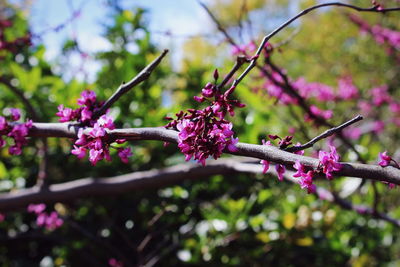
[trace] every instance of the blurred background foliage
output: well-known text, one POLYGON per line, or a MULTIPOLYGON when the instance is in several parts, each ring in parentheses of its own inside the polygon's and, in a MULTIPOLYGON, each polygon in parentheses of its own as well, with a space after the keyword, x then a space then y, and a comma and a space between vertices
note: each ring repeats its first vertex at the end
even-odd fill
MULTIPOLYGON (((0 223, 0 261, 3 266, 36 266, 45 262, 58 266, 108 266, 109 258, 116 258, 128 266, 156 261, 159 266, 193 265, 230 266, 323 266, 399 266, 400 249, 399 232, 393 225, 346 210, 307 194, 296 185, 278 181, 275 176, 234 174, 226 176, 218 175, 165 188, 133 192, 113 197, 77 199, 67 203, 55 203, 53 207, 65 218, 65 225, 51 232, 37 227, 31 214, 21 211, 6 213, 6 220, 0 223)), ((41 44, 16 46, 16 51, 0 50, 1 65, 0 74, 27 97, 37 112, 39 121, 56 122, 57 105, 76 107, 76 100, 84 89, 94 90, 100 99, 107 99, 122 81, 128 81, 164 49, 152 42, 148 25, 151 15, 143 8, 122 9, 117 2, 110 1, 108 22, 104 26, 104 36, 112 45, 110 50, 93 55, 102 64, 94 82, 72 78, 66 81, 55 69, 65 68, 69 56, 74 53, 84 55, 75 40, 66 40, 58 62, 48 62, 44 56, 47 47, 41 44)), ((393 98, 399 97, 399 55, 386 53, 384 45, 376 43, 369 34, 360 34, 359 28, 347 17, 352 11, 329 7, 309 14, 293 24, 273 39, 272 44, 286 40, 285 44, 274 50, 272 60, 293 79, 304 77, 307 81, 323 83, 335 87, 340 77, 351 76, 362 98, 369 98, 369 89, 387 83, 393 98)), ((198 36, 186 39, 182 47, 183 54, 178 70, 173 69, 169 60, 165 60, 146 81, 121 98, 109 111, 119 127, 163 126, 165 115, 171 115, 183 109, 201 106, 192 99, 211 78, 215 68, 225 75, 235 63, 230 46, 215 29, 215 39, 198 36)), ((325 129, 303 121, 303 113, 299 108, 279 105, 261 89, 264 79, 255 69, 236 90, 236 94, 247 106, 232 119, 236 134, 242 142, 259 143, 268 134, 287 135, 292 127, 295 142, 303 142, 325 129), (298 130, 305 123, 306 135, 298 130)), ((71 140, 49 138, 49 165, 47 182, 53 184, 89 176, 104 177, 184 163, 184 158, 173 144, 165 148, 161 142, 131 142, 134 155, 127 166, 119 161, 101 162, 95 167, 70 155, 71 140)), ((254 39, 257 43, 270 29, 270 21, 283 21, 300 8, 312 5, 317 1, 298 1, 220 0, 210 2, 209 8, 240 45, 254 39)), ((7 192, 33 186, 36 182, 40 158, 38 154, 39 141, 32 139, 21 157, 11 157, 5 148, 0 151, 0 191, 7 192)), ((366 161, 376 163, 378 152, 386 150, 398 156, 399 127, 386 122, 384 134, 377 136, 371 131, 363 133, 354 143, 366 161)), ((0 19, 12 21, 12 26, 4 31, 7 41, 29 34, 28 13, 22 12, 21 8, 3 0, 0 9, 0 19)), ((321 108, 333 110, 332 124, 338 124, 361 112, 356 100, 316 103, 321 108)), ((388 212, 394 217, 400 218, 398 189, 389 190, 385 184, 376 184, 381 193, 379 209, 388 212)), ((399 13, 383 14, 357 14, 372 25, 377 24, 400 31, 399 13)), ((3 82, 0 86, 0 111, 10 107, 18 107, 26 112, 26 117, 32 116, 17 96, 3 82)), ((346 197, 353 202, 373 205, 374 198, 369 182, 346 197)), ((317 184, 339 192, 354 180, 341 178, 331 182, 318 180, 317 184)), ((367 117, 366 122, 378 119, 385 120, 390 111, 385 106, 373 111, 372 118, 367 117)), ((345 160, 354 160, 352 152, 338 142, 340 153, 345 160)), ((395 5, 399 1, 385 1, 385 6, 395 5)), ((349 1, 359 5, 366 5, 365 1, 349 1)), ((320 142, 315 148, 325 148, 324 142, 320 142)))

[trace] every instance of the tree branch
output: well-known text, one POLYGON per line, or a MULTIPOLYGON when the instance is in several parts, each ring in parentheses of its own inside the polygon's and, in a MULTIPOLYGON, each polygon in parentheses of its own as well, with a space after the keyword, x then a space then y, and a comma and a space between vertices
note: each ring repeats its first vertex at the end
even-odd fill
POLYGON ((97 110, 93 116, 94 119, 99 117, 104 114, 107 110, 107 109, 111 107, 113 103, 115 103, 122 95, 126 93, 130 90, 135 86, 148 79, 153 70, 158 66, 164 57, 168 52, 168 50, 164 50, 157 58, 148 65, 138 74, 130 81, 126 83, 122 83, 112 96, 105 102, 99 110, 97 110))
POLYGON ((294 152, 306 149, 312 147, 315 143, 336 133, 339 132, 350 125, 363 119, 362 115, 357 115, 357 116, 350 120, 336 127, 327 130, 321 134, 315 137, 305 144, 298 146, 288 147, 290 148, 285 149, 285 151, 292 152, 294 152))
MULTIPOLYGON (((0 211, 8 211, 25 207, 31 203, 43 203, 66 202, 75 200, 83 197, 113 195, 150 188, 158 188, 179 183, 187 179, 195 180, 218 174, 243 173, 261 174, 263 168, 260 164, 248 163, 242 161, 226 159, 221 159, 203 167, 203 166, 192 164, 183 164, 159 170, 142 171, 108 178, 85 178, 76 180, 69 182, 52 185, 45 189, 41 189, 36 187, 0 194, 0 211)), ((352 210, 364 215, 369 215, 389 222, 400 228, 400 222, 386 214, 377 212, 372 208, 361 205, 354 205, 350 202, 341 198, 335 194, 321 187, 317 187, 315 195, 324 200, 337 204, 345 209, 352 210)), ((300 179, 293 179, 293 173, 289 171, 285 173, 286 180, 293 183, 298 183, 300 179)), ((270 169, 268 173, 272 174, 274 172, 270 169)))
POLYGON ((333 6, 348 8, 361 12, 371 12, 382 13, 394 11, 400 11, 400 7, 383 9, 379 9, 376 5, 370 8, 363 8, 348 4, 337 2, 332 2, 330 3, 326 3, 313 6, 302 11, 282 24, 277 28, 271 32, 271 33, 264 37, 259 46, 252 60, 249 65, 237 79, 233 82, 232 86, 237 86, 241 81, 256 65, 257 58, 260 56, 263 49, 269 40, 293 22, 299 18, 305 15, 311 11, 317 9, 324 7, 333 6))
MULTIPOLYGON (((316 169, 319 165, 319 159, 308 157, 295 154, 284 151, 276 147, 243 143, 237 143, 237 152, 224 151, 225 153, 267 160, 278 164, 282 164, 292 169, 293 164, 298 160, 304 165, 316 169)), ((363 178, 373 180, 383 181, 400 185, 400 169, 396 168, 392 166, 382 167, 378 165, 370 165, 366 164, 342 162, 342 169, 334 174, 337 176, 345 176, 363 178)), ((116 139, 139 140, 155 140, 173 143, 178 143, 178 132, 160 127, 136 128, 118 129, 107 131, 111 138, 116 139)), ((76 138, 80 126, 66 123, 33 123, 33 127, 29 130, 29 136, 44 137, 63 137, 76 138)), ((92 128, 85 128, 84 133, 90 132, 92 128)))

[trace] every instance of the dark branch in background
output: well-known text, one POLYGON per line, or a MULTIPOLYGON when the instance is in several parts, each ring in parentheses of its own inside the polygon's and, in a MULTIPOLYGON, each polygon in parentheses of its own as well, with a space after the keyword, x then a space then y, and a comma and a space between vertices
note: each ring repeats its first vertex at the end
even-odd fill
MULTIPOLYGON (((36 183, 40 186, 44 185, 47 177, 48 169, 48 144, 46 138, 41 138, 37 154, 40 160, 39 165, 38 175, 36 183)), ((27 117, 35 121, 40 121, 39 116, 35 109, 29 100, 25 96, 23 91, 16 87, 12 85, 10 80, 0 75, 0 83, 1 83, 8 87, 10 91, 14 93, 21 101, 27 110, 28 112, 27 117)))
MULTIPOLYGON (((291 168, 297 159, 302 164, 311 168, 317 169, 319 165, 319 159, 303 156, 283 151, 276 147, 270 146, 241 143, 237 144, 238 152, 224 151, 225 153, 267 160, 291 168)), ((343 162, 341 170, 335 173, 335 176, 345 176, 363 178, 372 180, 383 181, 396 184, 400 184, 400 169, 396 168, 392 166, 382 167, 378 165, 371 165, 356 163, 351 163, 343 162)), ((146 128, 136 128, 118 129, 107 131, 112 139, 143 140, 155 140, 173 143, 178 143, 178 132, 160 127, 150 127, 146 128)), ((76 138, 80 126, 64 123, 34 123, 32 128, 30 129, 29 136, 44 137, 63 137, 76 138)), ((91 131, 91 128, 85 128, 84 133, 91 131)))
MULTIPOLYGON (((258 174, 262 173, 262 166, 258 164, 248 163, 235 160, 226 160, 222 159, 214 162, 203 167, 198 165, 190 164, 183 164, 159 170, 142 171, 108 178, 86 178, 64 183, 51 185, 46 189, 41 189, 37 187, 28 189, 24 189, 14 192, 0 194, 0 210, 5 211, 13 210, 26 207, 29 203, 43 203, 66 202, 73 201, 80 198, 95 196, 117 195, 126 192, 142 190, 148 188, 154 189, 179 183, 187 179, 196 180, 194 179, 206 178, 213 175, 222 174, 247 173, 258 174)), ((345 200, 323 188, 317 187, 316 195, 321 199, 337 204, 346 209, 356 211, 362 214, 369 215, 389 222, 399 227, 400 222, 386 214, 375 212, 374 209, 360 205, 354 205, 350 202, 345 200)), ((286 180, 294 183, 298 183, 299 179, 294 179, 291 172, 287 171, 285 175, 286 180)), ((268 173, 272 174, 274 172, 269 169, 268 173)))
POLYGON ((295 16, 291 18, 277 28, 269 34, 263 38, 250 64, 238 78, 234 81, 232 85, 234 86, 238 85, 241 81, 256 65, 257 58, 260 56, 262 51, 267 43, 270 39, 289 25, 294 21, 310 12, 310 11, 324 7, 331 6, 335 6, 348 8, 362 12, 373 12, 382 13, 394 11, 400 11, 400 7, 393 8, 381 9, 376 6, 369 8, 361 8, 353 5, 336 2, 331 2, 313 6, 302 11, 295 16))
MULTIPOLYGON (((297 99, 299 105, 306 113, 311 118, 318 124, 323 125, 327 127, 333 128, 333 125, 323 118, 314 114, 311 110, 305 99, 294 89, 290 82, 288 77, 276 66, 272 63, 270 59, 267 59, 267 64, 276 72, 280 75, 283 80, 284 80, 285 84, 282 84, 275 80, 273 76, 266 71, 263 67, 259 67, 261 71, 271 79, 276 85, 281 87, 284 91, 293 96, 297 99)), ((351 142, 344 137, 341 132, 337 133, 339 139, 347 146, 356 154, 359 161, 363 163, 367 163, 366 162, 358 151, 351 142)))
POLYGON ((317 142, 334 134, 339 132, 345 128, 363 119, 363 118, 360 114, 352 119, 336 127, 327 130, 323 133, 315 137, 305 144, 298 146, 288 147, 290 148, 285 149, 285 151, 292 152, 294 152, 306 149, 311 147, 317 142))
POLYGON ((8 87, 21 101, 26 108, 28 112, 27 117, 28 117, 34 121, 39 121, 39 117, 37 113, 34 108, 30 102, 25 96, 23 91, 16 87, 12 85, 11 81, 8 79, 2 76, 0 76, 0 83, 1 83, 8 87))
POLYGON ((212 20, 213 20, 216 25, 218 29, 225 37, 228 42, 232 45, 236 46, 236 44, 235 42, 227 32, 225 28, 217 19, 214 15, 205 4, 198 0, 198 2, 208 14, 212 20))
POLYGON ((218 85, 218 89, 222 89, 229 81, 236 72, 247 60, 245 56, 238 56, 236 61, 235 64, 231 70, 226 76, 222 82, 218 85))
POLYGON ((97 118, 99 117, 107 111, 107 109, 111 107, 113 103, 115 103, 122 95, 126 93, 130 90, 135 86, 148 79, 153 70, 158 66, 164 57, 168 52, 168 50, 164 50, 157 58, 148 65, 137 75, 130 81, 126 83, 122 83, 112 96, 107 100, 99 110, 94 113, 93 118, 97 118))

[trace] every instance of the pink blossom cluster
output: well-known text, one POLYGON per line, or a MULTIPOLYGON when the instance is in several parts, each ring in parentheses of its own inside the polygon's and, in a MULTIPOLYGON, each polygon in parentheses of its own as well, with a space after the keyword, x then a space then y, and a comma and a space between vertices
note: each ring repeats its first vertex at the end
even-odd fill
POLYGON ((86 90, 81 93, 81 98, 79 98, 77 102, 80 107, 76 109, 67 108, 62 105, 58 106, 58 112, 55 114, 60 117, 59 121, 62 122, 77 121, 85 125, 89 126, 93 126, 96 122, 96 121, 92 119, 92 116, 97 109, 101 107, 102 103, 97 103, 96 95, 94 91, 86 90))
POLYGON ((400 32, 383 27, 379 25, 370 26, 368 23, 358 16, 353 14, 349 16, 351 20, 352 21, 359 26, 362 32, 371 34, 375 40, 378 44, 385 44, 389 45, 390 49, 387 51, 390 53, 395 50, 400 50, 400 32))
MULTIPOLYGON (((84 125, 92 127, 90 131, 80 128, 78 134, 78 138, 75 142, 71 153, 75 155, 80 159, 85 157, 89 150, 89 161, 94 165, 96 165, 98 161, 105 159, 111 161, 110 151, 111 143, 115 142, 119 145, 127 141, 124 139, 120 139, 114 140, 107 134, 107 130, 111 130, 115 129, 113 118, 106 115, 101 116, 96 120, 92 118, 97 109, 101 107, 101 103, 97 103, 96 94, 92 91, 87 90, 82 92, 81 97, 77 102, 80 107, 76 109, 66 108, 61 104, 58 108, 59 112, 55 114, 60 117, 60 122, 74 121, 75 120, 84 125)), ((118 151, 118 155, 123 163, 129 163, 128 158, 132 156, 131 148, 116 148, 118 151)))
POLYGON ((323 151, 319 151, 318 157, 319 157, 320 164, 322 167, 322 172, 326 175, 327 179, 331 180, 333 177, 333 172, 341 170, 342 166, 339 162, 340 158, 340 157, 337 152, 335 147, 333 145, 329 145, 330 151, 330 152, 323 151))
POLYGON ((2 50, 6 50, 12 53, 13 53, 17 52, 20 48, 31 45, 31 37, 29 33, 24 36, 13 39, 12 41, 8 40, 9 39, 7 35, 6 33, 5 35, 5 29, 8 28, 12 27, 13 25, 12 21, 5 19, 0 19, 0 51, 2 50))
POLYGON ((37 216, 36 220, 36 224, 40 227, 44 227, 49 230, 54 230, 62 226, 63 224, 63 219, 61 219, 56 211, 52 211, 49 215, 46 211, 45 213, 46 205, 42 203, 40 204, 30 204, 27 209, 27 211, 31 213, 35 213, 37 216))
MULTIPOLYGON (((200 163, 204 165, 208 157, 212 157, 216 159, 220 157, 225 148, 233 152, 237 150, 236 145, 239 139, 233 137, 234 133, 232 129, 232 124, 224 118, 228 112, 232 116, 234 116, 234 107, 244 107, 244 105, 237 100, 232 100, 228 98, 234 91, 235 87, 228 89, 225 93, 221 93, 219 88, 214 84, 208 83, 202 90, 201 96, 193 97, 196 101, 201 103, 207 101, 211 104, 202 110, 190 109, 185 112, 182 111, 176 114, 177 119, 167 118, 172 121, 166 125, 166 128, 172 128, 179 131, 178 138, 178 146, 184 155, 186 161, 190 160, 192 157, 200 163)), ((217 79, 219 77, 216 71, 213 78, 217 79)))
MULTIPOLYGON (((22 146, 27 144, 26 136, 28 135, 29 130, 32 126, 32 121, 30 120, 24 123, 15 124, 11 124, 7 122, 6 117, 0 116, 0 147, 5 147, 6 143, 2 136, 6 136, 12 138, 15 144, 9 147, 9 153, 13 155, 20 155, 22 151, 22 146)), ((12 121, 16 121, 20 119, 21 115, 20 110, 15 108, 11 108, 10 111, 10 116, 9 116, 12 121)))
MULTIPOLYGON (((273 140, 279 139, 279 140, 278 144, 280 149, 284 149, 292 145, 292 136, 287 136, 283 138, 282 138, 277 135, 268 135, 268 139, 269 138, 273 140)), ((275 167, 279 181, 283 181, 284 177, 284 174, 286 170, 284 165, 280 164, 276 164, 275 167)), ((268 171, 270 164, 270 162, 266 160, 261 160, 260 163, 262 164, 263 168, 263 174, 264 174, 268 171)), ((262 143, 262 145, 272 145, 270 141, 265 141, 263 138, 262 143)), ((294 152, 295 154, 302 155, 304 154, 304 150, 301 150, 294 152)), ((302 144, 298 143, 294 146, 299 146, 302 144)))
POLYGON ((316 186, 313 184, 313 180, 314 172, 313 170, 306 171, 306 169, 304 165, 299 162, 301 161, 297 160, 293 166, 297 171, 293 176, 300 179, 299 181, 299 185, 300 185, 302 189, 306 188, 308 193, 308 194, 315 193, 316 189, 316 186))
POLYGON ((257 44, 256 46, 255 42, 252 41, 247 44, 241 45, 237 45, 233 46, 231 50, 231 54, 235 56, 240 55, 246 55, 250 53, 252 53, 257 50, 257 44))
MULTIPOLYGON (((389 166, 392 161, 393 163, 396 167, 400 169, 400 166, 397 161, 395 161, 392 157, 387 154, 387 151, 384 151, 379 153, 379 162, 378 164, 383 167, 389 166)), ((389 183, 385 182, 383 183, 387 183, 390 189, 393 189, 396 185, 393 183, 389 183)))

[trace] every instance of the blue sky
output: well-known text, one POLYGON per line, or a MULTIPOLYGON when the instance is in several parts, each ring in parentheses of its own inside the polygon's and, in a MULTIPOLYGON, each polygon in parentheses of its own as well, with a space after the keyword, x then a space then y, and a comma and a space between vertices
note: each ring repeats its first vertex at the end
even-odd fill
MULTIPOLYGON (((106 5, 104 0, 34 0, 31 9, 29 18, 32 26, 33 32, 42 36, 41 40, 47 47, 46 57, 51 60, 56 58, 60 53, 63 42, 75 35, 83 51, 90 53, 108 49, 110 45, 101 35, 103 29, 102 25, 105 21, 107 10, 106 5), (80 10, 80 15, 65 27, 58 31, 49 30, 69 20, 73 15, 74 10, 80 10)), ((196 0, 126 0, 121 2, 123 7, 128 9, 135 6, 144 7, 150 11, 150 31, 169 31, 177 35, 191 35, 201 33, 206 33, 214 28, 212 23, 199 5, 196 0)), ((153 39, 163 48, 175 48, 176 52, 172 51, 175 58, 179 58, 179 47, 183 39, 171 38, 158 34, 154 34, 153 39)), ((92 78, 99 66, 94 61, 84 65, 92 78)), ((81 60, 77 57, 72 59, 71 65, 79 65, 81 60)))

